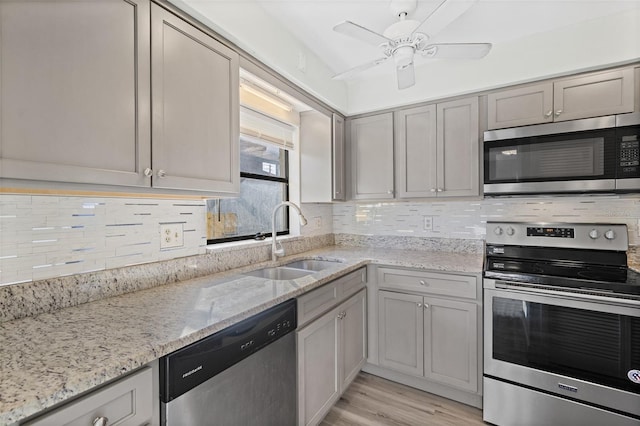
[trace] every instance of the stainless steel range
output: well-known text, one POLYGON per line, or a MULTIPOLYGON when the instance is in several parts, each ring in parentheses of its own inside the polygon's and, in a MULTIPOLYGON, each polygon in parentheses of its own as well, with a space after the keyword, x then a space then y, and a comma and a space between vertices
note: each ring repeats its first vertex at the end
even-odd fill
POLYGON ((628 234, 626 225, 612 224, 569 224, 495 222, 487 224, 486 252, 484 282, 484 421, 501 425, 640 425, 640 274, 627 267, 628 234))

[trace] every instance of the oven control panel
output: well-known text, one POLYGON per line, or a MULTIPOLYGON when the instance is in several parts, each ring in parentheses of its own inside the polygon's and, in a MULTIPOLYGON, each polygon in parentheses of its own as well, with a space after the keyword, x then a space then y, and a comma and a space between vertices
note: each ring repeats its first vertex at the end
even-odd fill
POLYGON ((486 243, 491 244, 520 245, 527 246, 569 248, 607 250, 624 251, 628 250, 628 233, 626 224, 605 224, 583 223, 572 224, 564 223, 537 223, 515 222, 487 222, 486 243))

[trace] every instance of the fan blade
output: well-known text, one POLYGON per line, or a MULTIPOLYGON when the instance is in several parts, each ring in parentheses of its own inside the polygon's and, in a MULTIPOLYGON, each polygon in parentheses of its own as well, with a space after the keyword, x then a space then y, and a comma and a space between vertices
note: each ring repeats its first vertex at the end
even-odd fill
POLYGON ((382 63, 386 61, 390 57, 383 57, 350 69, 346 71, 340 73, 333 76, 332 79, 346 79, 352 76, 357 73, 373 67, 382 63))
POLYGON ((418 51, 424 55, 422 56, 445 59, 480 59, 487 55, 493 45, 490 43, 441 43, 437 44, 431 44, 418 51))
POLYGON ((412 62, 407 65, 402 67, 398 67, 396 71, 397 71, 397 75, 398 89, 404 89, 413 86, 415 83, 415 77, 414 66, 412 62))
POLYGON ((380 34, 350 21, 345 21, 333 27, 334 31, 335 31, 345 35, 350 36, 364 42, 377 46, 384 43, 392 42, 392 40, 380 34))
POLYGON ((422 22, 414 31, 414 33, 426 23, 428 22, 428 26, 423 30, 431 37, 435 36, 454 21, 474 5, 479 0, 443 0, 422 22))

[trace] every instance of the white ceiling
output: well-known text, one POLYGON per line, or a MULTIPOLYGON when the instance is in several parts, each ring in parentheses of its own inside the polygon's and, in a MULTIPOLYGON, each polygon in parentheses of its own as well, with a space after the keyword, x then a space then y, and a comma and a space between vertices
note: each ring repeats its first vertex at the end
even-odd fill
MULTIPOLYGON (((512 41, 534 34, 569 26, 576 23, 614 14, 637 7, 640 1, 635 0, 515 0, 449 0, 450 2, 471 3, 470 8, 437 34, 433 34, 428 22, 418 30, 431 36, 431 42, 488 42, 496 44, 512 41)), ((383 56, 378 48, 332 31, 333 26, 345 20, 349 20, 380 33, 398 19, 389 10, 389 0, 256 0, 264 10, 311 50, 319 56, 335 74, 383 56)), ((442 0, 418 0, 418 6, 410 17, 421 22, 442 0)), ((377 67, 379 71, 394 73, 394 65, 388 61, 383 67, 377 67)), ((377 72, 369 69, 366 73, 377 72)))

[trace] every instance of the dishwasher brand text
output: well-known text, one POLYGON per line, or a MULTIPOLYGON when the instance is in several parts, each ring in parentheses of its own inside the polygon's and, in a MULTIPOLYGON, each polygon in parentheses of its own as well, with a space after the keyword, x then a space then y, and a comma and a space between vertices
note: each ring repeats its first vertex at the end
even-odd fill
POLYGON ((202 365, 200 365, 200 366, 187 372, 182 375, 182 378, 185 378, 203 369, 202 365))

